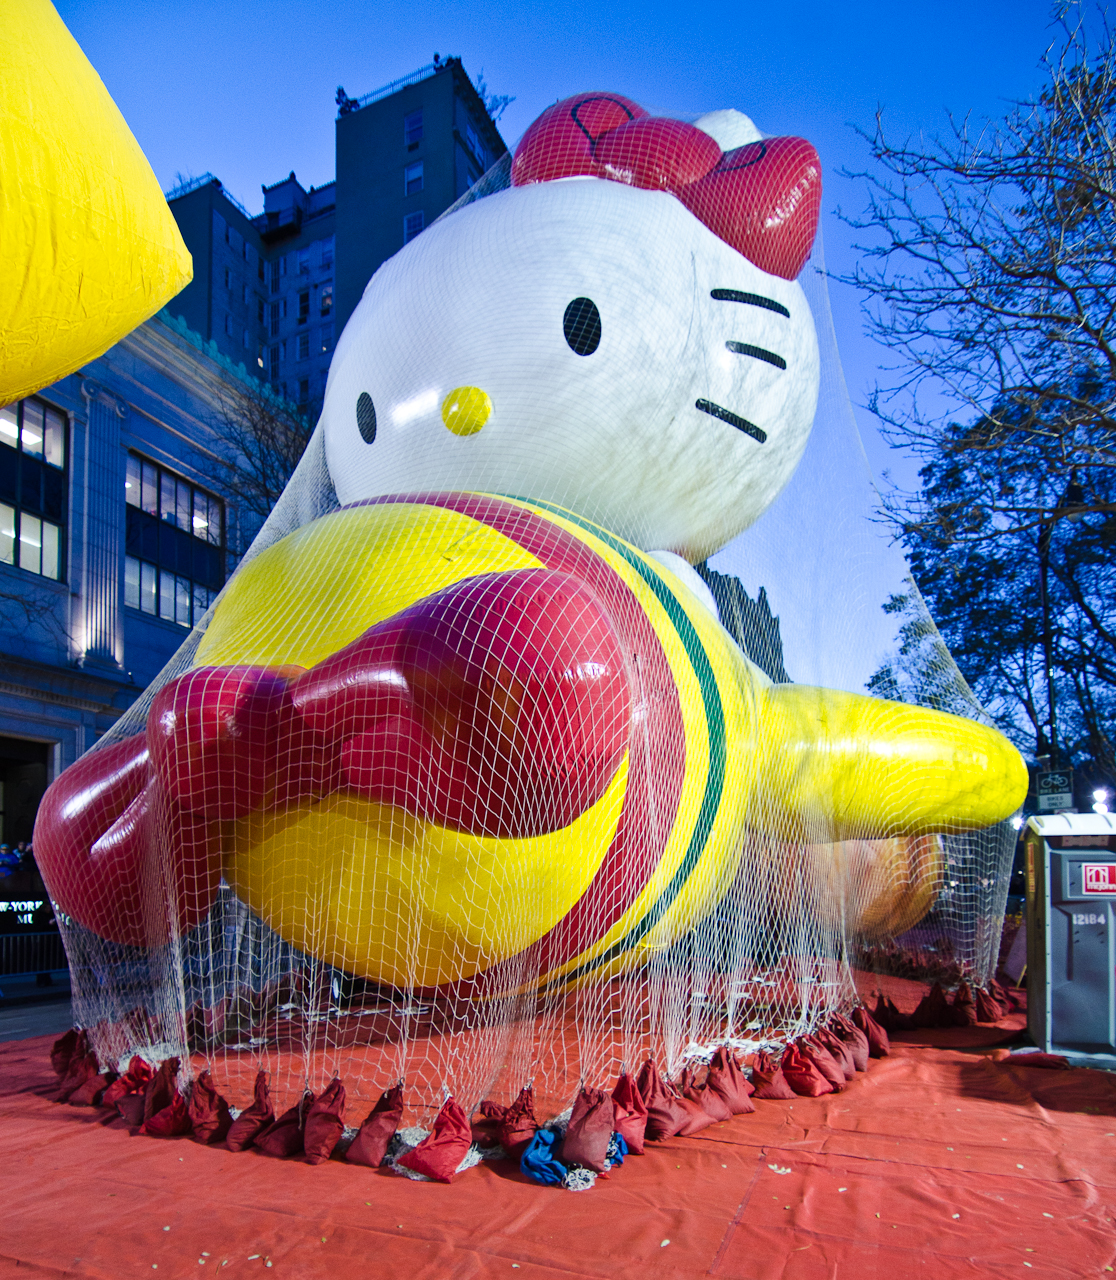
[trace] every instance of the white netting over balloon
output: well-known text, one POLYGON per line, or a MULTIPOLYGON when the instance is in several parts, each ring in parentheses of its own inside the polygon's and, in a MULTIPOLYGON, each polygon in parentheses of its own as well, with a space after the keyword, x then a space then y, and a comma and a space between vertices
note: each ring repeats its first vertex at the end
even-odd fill
POLYGON ((860 970, 897 950, 933 952, 978 985, 993 972, 1013 833, 1003 824, 1023 798, 1027 773, 964 686, 874 515, 877 502, 841 376, 816 232, 821 166, 802 138, 763 138, 739 112, 717 112, 692 124, 651 117, 618 95, 592 94, 552 106, 476 189, 377 272, 337 346, 319 428, 281 501, 219 599, 142 701, 47 794, 34 844, 65 928, 78 1016, 103 1060, 178 1055, 243 1106, 260 1067, 287 1101, 341 1076, 351 1097, 374 1099, 401 1078, 418 1118, 429 1118, 449 1089, 464 1105, 509 1100, 532 1080, 543 1113, 560 1113, 584 1082, 603 1086, 650 1055, 671 1074, 726 1045, 744 1051, 778 1045, 856 1003, 860 970), (889 700, 864 692, 902 665, 889 700), (905 594, 905 614, 881 606, 905 594))

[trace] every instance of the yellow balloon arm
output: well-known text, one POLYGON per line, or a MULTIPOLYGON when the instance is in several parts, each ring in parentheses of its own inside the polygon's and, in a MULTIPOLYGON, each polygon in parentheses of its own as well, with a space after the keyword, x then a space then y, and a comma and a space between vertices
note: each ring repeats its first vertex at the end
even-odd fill
POLYGON ((759 692, 756 741, 757 768, 748 810, 748 825, 791 839, 817 841, 884 837, 987 827, 1011 815, 1026 797, 1028 773, 1019 753, 998 731, 958 716, 855 694, 800 685, 780 685, 759 692))

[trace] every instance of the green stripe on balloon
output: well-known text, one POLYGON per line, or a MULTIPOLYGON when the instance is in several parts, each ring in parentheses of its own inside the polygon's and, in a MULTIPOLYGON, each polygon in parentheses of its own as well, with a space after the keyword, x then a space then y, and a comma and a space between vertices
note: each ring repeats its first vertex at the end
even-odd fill
POLYGON ((710 752, 709 772, 702 804, 685 856, 663 893, 627 934, 599 955, 548 983, 543 989, 549 990, 584 976, 637 945, 659 921, 677 898, 700 860, 724 792, 725 770, 727 756, 724 711, 716 678, 705 650, 688 616, 661 577, 640 557, 635 556, 627 545, 600 527, 555 504, 507 495, 518 502, 548 511, 579 526, 620 555, 640 576, 656 596, 679 637, 696 676, 703 701, 709 736, 710 752))

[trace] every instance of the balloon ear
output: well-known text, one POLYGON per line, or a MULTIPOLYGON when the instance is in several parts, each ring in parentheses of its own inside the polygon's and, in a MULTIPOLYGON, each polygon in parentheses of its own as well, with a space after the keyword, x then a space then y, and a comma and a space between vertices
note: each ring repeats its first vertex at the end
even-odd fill
POLYGON ((163 306, 192 279, 191 260, 153 172, 106 89, 48 0, 18 0, 3 6, 3 37, 0 41, 0 235, 5 279, 14 286, 0 292, 0 404, 7 404, 65 376, 103 352, 163 306))
POLYGON ((616 94, 583 93, 554 104, 540 115, 526 131, 516 150, 511 173, 512 184, 518 186, 581 175, 609 177, 604 165, 593 156, 594 142, 604 134, 634 119, 647 117, 648 113, 635 102, 616 94))
POLYGON ((789 280, 796 278, 810 253, 817 230, 822 185, 820 160, 812 144, 799 137, 779 137, 746 145, 726 153, 708 175, 674 191, 677 198, 718 236, 762 270, 789 280))

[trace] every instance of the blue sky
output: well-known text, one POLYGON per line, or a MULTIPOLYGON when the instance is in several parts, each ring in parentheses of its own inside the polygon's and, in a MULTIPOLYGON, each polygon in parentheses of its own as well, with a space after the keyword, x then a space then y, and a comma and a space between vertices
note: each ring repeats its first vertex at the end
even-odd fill
MULTIPOLYGON (((687 4, 502 0, 482 6, 450 0, 418 4, 293 4, 288 0, 136 4, 63 0, 58 9, 116 100, 166 190, 180 174, 214 173, 251 212, 262 208, 261 186, 295 171, 305 186, 334 178, 334 95, 338 84, 357 97, 430 62, 433 52, 460 55, 473 77, 482 69, 491 91, 516 96, 499 125, 509 146, 551 101, 590 88, 625 93, 654 112, 691 116, 728 105, 744 111, 768 134, 801 133, 817 146, 826 173, 822 231, 827 265, 839 274, 854 265, 853 235, 834 210, 861 211, 863 188, 839 173, 867 165, 867 148, 852 126, 871 129, 878 106, 895 137, 946 129, 948 115, 995 116, 1042 85, 1039 59, 1053 37, 1048 0, 948 0, 900 5, 871 0, 857 5, 805 0, 793 5, 694 2, 687 4)), ((824 398, 812 451, 783 499, 722 563, 754 590, 764 582, 783 621, 792 677, 859 688, 892 640, 894 623, 878 609, 904 573, 902 560, 870 516, 875 498, 862 471, 841 391, 824 398), (785 573, 787 546, 799 547, 796 575, 785 573)), ((829 295, 840 362, 854 407, 863 404, 886 354, 864 335, 857 297, 835 283, 829 295)), ((916 467, 881 442, 870 413, 855 409, 869 464, 878 477, 885 467, 910 484, 916 467)))

